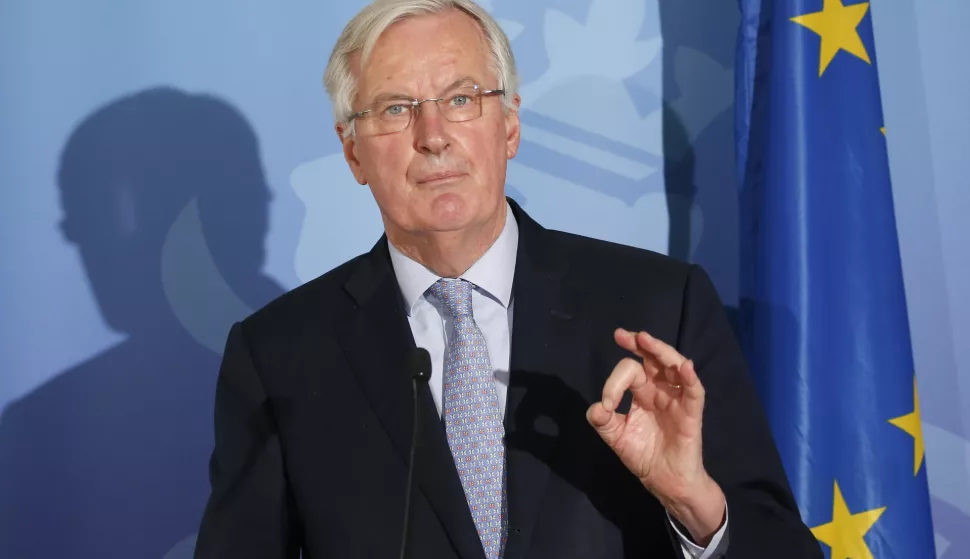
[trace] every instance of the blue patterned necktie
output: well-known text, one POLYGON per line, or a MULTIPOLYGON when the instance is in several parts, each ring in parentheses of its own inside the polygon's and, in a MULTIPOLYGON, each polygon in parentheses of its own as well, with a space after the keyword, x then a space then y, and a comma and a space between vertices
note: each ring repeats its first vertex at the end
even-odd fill
POLYGON ((501 555, 506 533, 503 505, 504 454, 502 417, 485 338, 474 321, 472 310, 472 285, 464 280, 442 280, 437 281, 430 289, 431 294, 441 302, 454 319, 445 353, 442 405, 448 443, 453 455, 469 508, 483 546, 487 559, 497 559, 501 555))

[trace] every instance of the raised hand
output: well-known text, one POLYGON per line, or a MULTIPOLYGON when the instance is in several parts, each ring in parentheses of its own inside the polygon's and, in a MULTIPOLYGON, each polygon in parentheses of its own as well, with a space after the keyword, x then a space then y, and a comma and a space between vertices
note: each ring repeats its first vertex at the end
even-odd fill
POLYGON ((702 451, 702 426, 705 392, 691 361, 678 353, 674 348, 644 332, 635 333, 618 328, 615 333, 616 343, 640 359, 626 358, 618 363, 604 385, 601 401, 593 404, 587 412, 587 419, 626 466, 691 533, 697 543, 705 545, 722 524, 725 511, 724 493, 704 469, 702 451), (627 390, 634 396, 628 414, 616 413, 616 407, 627 390))

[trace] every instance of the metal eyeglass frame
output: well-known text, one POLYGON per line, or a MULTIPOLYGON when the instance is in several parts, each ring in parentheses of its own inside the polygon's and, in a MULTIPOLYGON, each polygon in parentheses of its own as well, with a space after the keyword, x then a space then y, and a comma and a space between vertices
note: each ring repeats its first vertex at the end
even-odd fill
MULTIPOLYGON (((402 132, 408 128, 413 120, 414 116, 416 110, 420 110, 420 106, 427 102, 434 102, 437 107, 437 102, 446 99, 445 96, 440 98, 429 98, 421 100, 415 98, 409 100, 401 99, 399 104, 409 104, 411 108, 408 123, 400 131, 386 133, 389 134, 402 132)), ((473 84, 473 88, 477 93, 480 98, 496 95, 505 95, 505 89, 482 90, 478 84, 473 84)), ((374 109, 370 108, 365 110, 351 114, 347 120, 348 124, 354 128, 354 132, 356 132, 355 121, 370 113, 373 113, 374 109)), ((467 122, 480 117, 480 116, 464 121, 456 121, 459 122, 467 122)), ((450 120, 448 122, 455 122, 450 120)))

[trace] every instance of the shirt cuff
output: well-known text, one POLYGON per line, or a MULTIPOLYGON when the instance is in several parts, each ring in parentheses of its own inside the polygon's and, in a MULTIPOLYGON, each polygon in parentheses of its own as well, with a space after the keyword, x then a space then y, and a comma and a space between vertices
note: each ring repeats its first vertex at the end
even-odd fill
POLYGON ((696 544, 688 537, 684 535, 668 511, 667 513, 668 520, 673 528, 680 542, 685 559, 716 559, 722 557, 726 554, 728 539, 726 537, 728 522, 728 514, 727 505, 725 502, 725 519, 721 527, 715 534, 706 548, 701 547, 696 544))

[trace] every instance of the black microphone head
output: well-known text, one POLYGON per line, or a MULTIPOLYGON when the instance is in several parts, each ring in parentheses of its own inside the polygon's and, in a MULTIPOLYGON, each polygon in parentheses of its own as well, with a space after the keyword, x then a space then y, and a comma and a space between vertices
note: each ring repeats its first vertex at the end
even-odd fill
POLYGON ((411 378, 425 382, 429 382, 432 372, 430 353, 424 348, 418 347, 411 351, 409 362, 409 370, 411 378))

